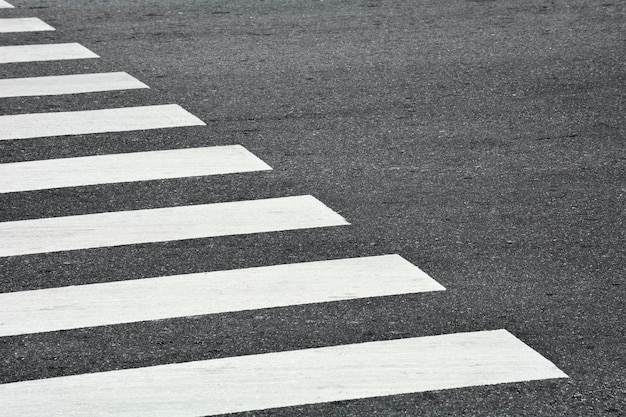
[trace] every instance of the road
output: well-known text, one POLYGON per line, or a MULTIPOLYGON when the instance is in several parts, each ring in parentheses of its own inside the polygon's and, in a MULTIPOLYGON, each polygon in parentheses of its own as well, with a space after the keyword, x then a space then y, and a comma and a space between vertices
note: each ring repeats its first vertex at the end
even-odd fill
POLYGON ((624 307, 626 184, 624 79, 626 6, 620 2, 479 0, 437 1, 197 1, 12 0, 13 8, 0 8, 0 19, 38 18, 55 29, 17 30, 37 22, 0 20, 0 122, 0 169, 16 169, 16 163, 53 160, 51 166, 28 180, 50 184, 29 189, 24 174, 3 174, 0 210, 0 326, 15 327, 0 336, 0 398, 29 416, 40 401, 42 415, 83 400, 89 416, 105 409, 114 414, 216 415, 230 408, 248 416, 618 416, 626 414, 626 377, 624 307), (52 89, 84 88, 74 77, 63 87, 49 79, 1 84, 6 79, 113 73, 107 81, 120 87, 68 94, 52 89), (12 63, 10 56, 35 56, 32 49, 16 52, 15 45, 74 44, 79 57, 12 63), (148 386, 159 386, 157 396, 133 409, 109 405, 141 397, 124 383, 148 386), (326 260, 374 259, 334 279, 326 260), (140 307, 126 313, 106 301, 122 294, 140 307), (187 400, 166 411, 178 377, 187 400), (74 393, 55 397, 54 381, 70 384, 74 393), (47 319, 63 308, 69 311, 65 327, 47 319), (219 375, 213 399, 205 399, 210 375, 219 375), (152 162, 143 178, 136 172, 147 154, 152 162), (198 276, 202 290, 176 284, 198 276), (200 311, 183 310, 206 297, 200 311), (32 291, 57 288, 79 292, 56 293, 32 291), (170 285, 154 289, 152 277, 170 285), (11 319, 18 309, 26 321, 11 319), (103 175, 91 180, 89 170, 103 175))

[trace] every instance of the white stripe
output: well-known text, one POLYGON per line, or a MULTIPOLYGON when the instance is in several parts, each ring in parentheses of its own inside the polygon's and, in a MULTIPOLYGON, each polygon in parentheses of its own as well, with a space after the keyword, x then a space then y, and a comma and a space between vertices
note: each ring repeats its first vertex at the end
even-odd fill
POLYGON ((63 44, 22 45, 12 46, 4 46, 0 47, 0 63, 11 63, 58 60, 84 59, 91 58, 98 58, 100 57, 83 46, 77 43, 65 43, 63 44))
POLYGON ((202 121, 176 104, 169 105, 159 105, 83 111, 27 114, 0 116, 0 140, 21 139, 28 138, 110 132, 115 132, 188 126, 205 125, 202 121))
POLYGON ((0 0, 0 8, 14 8, 14 6, 13 6, 4 0, 0 0))
POLYGON ((9 256, 92 248, 199 238, 343 225, 349 224, 342 217, 311 196, 297 196, 280 198, 154 209, 116 212, 0 223, 0 256, 9 256))
POLYGON ((505 330, 498 330, 376 342, 218 359, 22 382, 0 385, 0 396, 5 414, 15 417, 36 415, 55 416, 187 416, 212 415, 290 406, 474 386, 568 377, 550 362, 505 330))
POLYGON ((445 289, 421 270, 398 255, 381 256, 283 265, 106 283, 0 294, 0 336, 4 336, 161 319, 295 305, 433 291, 441 291, 445 289))
POLYGON ((23 32, 46 31, 54 31, 55 29, 41 20, 37 18, 0 18, 0 33, 23 32))
POLYGON ((148 86, 126 73, 122 72, 116 72, 112 73, 102 73, 36 77, 25 78, 5 79, 0 80, 0 97, 40 96, 49 95, 72 94, 106 91, 134 89, 148 88, 148 86))
POLYGON ((272 168, 241 146, 240 145, 159 151, 47 160, 0 164, 0 193, 89 185, 161 179, 224 174, 265 170, 272 168))

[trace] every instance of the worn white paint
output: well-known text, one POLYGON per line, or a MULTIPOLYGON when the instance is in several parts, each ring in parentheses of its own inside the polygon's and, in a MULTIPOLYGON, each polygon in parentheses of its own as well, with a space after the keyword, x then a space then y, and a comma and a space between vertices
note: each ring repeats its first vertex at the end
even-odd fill
POLYGON ((124 72, 113 72, 111 73, 101 73, 66 75, 22 78, 6 79, 0 79, 0 97, 44 96, 50 95, 73 94, 95 92, 148 88, 148 86, 128 74, 124 72))
POLYGON ((425 273, 398 255, 378 256, 281 265, 163 277, 0 294, 0 336, 5 336, 152 320, 304 304, 432 291, 441 291, 445 289, 425 273))
POLYGON ((0 0, 0 8, 14 8, 14 6, 13 6, 4 0, 0 0))
POLYGON ((0 116, 0 140, 22 139, 40 137, 126 131, 204 125, 202 121, 174 103, 169 105, 159 105, 82 111, 68 112, 40 113, 0 116))
POLYGON ((0 33, 28 32, 43 31, 54 31, 55 29, 38 18, 0 18, 0 33))
POLYGON ((279 198, 153 209, 92 214, 74 216, 15 221, 0 223, 0 256, 10 256, 144 243, 288 230, 344 225, 348 224, 344 219, 312 196, 296 196, 279 198))
POLYGON ((77 186, 200 176, 267 170, 272 168, 240 145, 170 150, 94 156, 0 164, 0 193, 25 191, 77 186))
POLYGON ((21 382, 0 385, 0 396, 3 400, 3 412, 13 417, 39 415, 54 416, 188 416, 211 415, 343 400, 348 400, 474 386, 568 377, 553 364, 505 330, 497 330, 375 342, 218 359, 21 382))
POLYGON ((99 58, 99 56, 78 43, 65 43, 61 44, 50 44, 28 45, 4 46, 0 46, 0 64, 5 63, 34 62, 39 61, 64 60, 78 59, 99 58))

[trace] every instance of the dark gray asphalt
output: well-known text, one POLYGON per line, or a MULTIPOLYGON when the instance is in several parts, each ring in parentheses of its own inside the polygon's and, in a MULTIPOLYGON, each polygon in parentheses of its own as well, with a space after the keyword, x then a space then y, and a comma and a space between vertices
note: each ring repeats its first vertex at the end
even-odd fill
POLYGON ((0 162, 240 143, 274 168, 271 172, 87 187, 0 195, 0 221, 305 194, 312 194, 353 223, 347 227, 240 236, 15 257, 0 259, 0 292, 283 263, 393 253, 401 254, 447 288, 445 292, 331 303, 0 338, 0 383, 168 363, 378 340, 505 328, 556 364, 570 379, 481 387, 306 406, 242 414, 264 416, 626 416, 626 378, 624 306, 626 185, 626 3, 617 1, 549 0, 399 1, 160 1, 12 0, 17 9, 0 11, 1 17, 39 17, 56 28, 57 32, 0 35, 0 45, 79 42, 100 55, 102 59, 0 65, 0 78, 126 70, 152 89, 55 97, 0 99, 0 114, 89 109, 176 102, 208 124, 201 127, 0 142, 0 162))

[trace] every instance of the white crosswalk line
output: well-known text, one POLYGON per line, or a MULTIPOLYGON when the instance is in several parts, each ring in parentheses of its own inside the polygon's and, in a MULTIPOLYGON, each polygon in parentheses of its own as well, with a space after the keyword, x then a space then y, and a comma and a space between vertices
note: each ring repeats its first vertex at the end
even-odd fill
POLYGON ((28 32, 41 31, 54 31, 55 29, 38 18, 0 18, 0 33, 28 32))
POLYGON ((0 8, 14 8, 14 6, 13 6, 4 0, 0 0, 0 8))
POLYGON ((226 146, 169 150, 46 160, 0 164, 0 193, 14 192, 66 187, 126 182, 201 176, 267 170, 272 170, 268 165, 240 145, 226 146))
POLYGON ((92 214, 85 215, 17 221, 0 223, 0 257, 124 245, 266 232, 345 225, 349 224, 340 216, 312 196, 289 197, 153 209, 92 214))
POLYGON ((443 287, 418 268, 398 255, 381 256, 290 264, 115 282, 0 294, 0 336, 5 336, 179 317, 229 312, 362 298, 445 290, 443 287))
POLYGON ((110 73, 102 73, 67 75, 7 79, 0 79, 0 98, 14 97, 56 95, 122 90, 149 88, 148 86, 126 73, 122 72, 114 72, 110 73))
POLYGON ((14 417, 37 415, 56 416, 183 416, 212 415, 325 402, 393 395, 474 386, 568 377, 553 364, 505 330, 496 330, 327 347, 184 363, 29 381, 0 385, 0 398, 4 398, 3 411, 14 417))
POLYGON ((92 58, 99 58, 99 56, 78 43, 65 43, 61 44, 22 45, 10 46, 0 46, 0 64, 5 63, 14 63, 59 60, 85 59, 92 58))
POLYGON ((202 121, 174 103, 169 105, 159 105, 82 111, 68 112, 38 113, 0 116, 0 140, 7 140, 55 136, 113 132, 205 125, 202 121))

